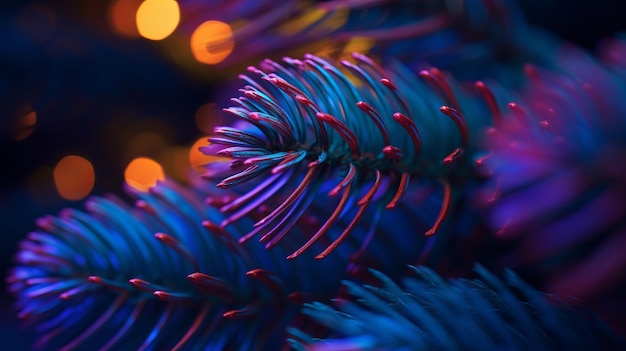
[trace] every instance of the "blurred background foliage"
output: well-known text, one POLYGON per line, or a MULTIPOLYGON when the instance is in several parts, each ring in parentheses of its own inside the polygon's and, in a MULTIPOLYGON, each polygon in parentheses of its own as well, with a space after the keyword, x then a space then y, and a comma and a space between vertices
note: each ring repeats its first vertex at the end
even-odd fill
MULTIPOLYGON (((48 213, 55 213, 62 207, 77 207, 87 195, 111 192, 123 196, 121 188, 128 165, 141 156, 154 160, 173 178, 182 180, 200 157, 190 151, 195 141, 208 133, 206 120, 214 117, 223 97, 224 77, 234 76, 241 65, 218 69, 195 60, 186 40, 192 29, 184 25, 176 27, 172 35, 159 41, 144 39, 134 23, 140 0, 58 0, 36 1, 21 0, 0 2, 0 151, 2 166, 0 175, 0 272, 6 272, 19 240, 31 229, 36 218, 48 213), (82 170, 79 180, 69 178, 64 185, 64 166, 82 170)), ((542 1, 520 1, 520 6, 529 22, 544 28, 567 40, 592 50, 599 39, 626 29, 624 2, 619 0, 546 0, 542 1)), ((25 336, 15 321, 3 281, 0 285, 0 333, 4 350, 23 349, 25 336)), ((183 17, 193 12, 183 7, 183 17)), ((201 19, 203 12, 198 10, 194 16, 201 19)))

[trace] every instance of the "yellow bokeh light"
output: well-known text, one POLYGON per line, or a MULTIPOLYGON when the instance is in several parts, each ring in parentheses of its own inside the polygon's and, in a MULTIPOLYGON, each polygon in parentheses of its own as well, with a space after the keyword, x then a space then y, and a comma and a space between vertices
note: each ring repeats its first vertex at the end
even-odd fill
POLYGON ((206 155, 199 150, 200 147, 209 146, 208 137, 200 138, 193 144, 189 150, 189 161, 191 166, 196 172, 201 173, 205 172, 204 165, 212 162, 228 160, 229 158, 224 157, 212 156, 206 155))
POLYGON ((53 171, 53 177, 55 185, 60 196, 67 200, 81 200, 89 194, 93 188, 95 181, 95 173, 92 164, 86 159, 82 157, 74 155, 68 155, 58 162, 53 171))
POLYGON ((319 25, 317 25, 315 29, 321 32, 326 33, 331 32, 337 30, 346 24, 350 13, 350 10, 347 8, 339 8, 329 14, 319 25))
POLYGON ((152 159, 144 157, 138 157, 129 163, 125 170, 124 177, 127 184, 134 189, 145 192, 157 184, 157 181, 161 181, 165 179, 164 171, 160 164, 152 159))
POLYGON ((343 49, 342 55, 341 59, 345 59, 350 60, 350 56, 355 52, 362 54, 367 54, 369 51, 376 43, 374 39, 367 37, 358 37, 358 36, 350 39, 343 49))
POLYGON ((323 17, 327 15, 328 11, 321 8, 314 7, 305 11, 304 11, 299 15, 289 20, 278 28, 277 31, 278 33, 288 35, 292 35, 295 33, 299 33, 303 31, 309 27, 319 22, 323 17))
POLYGON ((173 0, 146 0, 138 7, 136 15, 136 22, 139 33, 142 37, 152 40, 161 40, 169 36, 175 30, 179 23, 180 19, 180 9, 178 3, 173 0))
POLYGON ((211 20, 203 23, 195 29, 191 36, 190 43, 192 54, 197 61, 207 64, 216 64, 222 61, 231 54, 235 45, 232 28, 227 24, 223 22, 211 20))

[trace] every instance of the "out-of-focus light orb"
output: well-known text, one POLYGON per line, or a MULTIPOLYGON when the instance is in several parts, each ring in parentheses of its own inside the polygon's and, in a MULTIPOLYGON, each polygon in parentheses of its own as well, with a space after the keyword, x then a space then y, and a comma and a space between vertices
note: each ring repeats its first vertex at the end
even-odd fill
POLYGON ((162 165, 168 177, 180 182, 187 182, 189 174, 190 168, 189 162, 187 157, 188 151, 186 147, 180 146, 172 146, 164 149, 159 155, 158 160, 162 165))
POLYGON ((206 171, 203 165, 213 162, 227 160, 229 158, 206 155, 199 150, 200 147, 209 146, 208 137, 201 137, 193 144, 189 150, 189 162, 191 166, 195 171, 199 173, 203 173, 206 171))
POLYGON ((138 157, 131 161, 127 166, 125 170, 124 177, 127 184, 136 190, 145 192, 157 184, 157 182, 165 179, 164 170, 160 164, 152 159, 144 157, 138 157))
POLYGON ((196 28, 191 36, 190 43, 192 54, 197 61, 206 64, 216 64, 227 58, 233 50, 235 45, 232 28, 227 23, 211 20, 203 23, 196 28))
POLYGON ((108 10, 108 17, 111 28, 119 35, 129 38, 135 38, 139 37, 139 34, 135 18, 139 7, 142 3, 142 0, 115 0, 110 3, 108 10))
POLYGON ((28 137, 33 131, 37 120, 37 116, 35 111, 31 111, 24 114, 16 119, 14 123, 14 128, 13 139, 17 141, 22 140, 28 137))
POLYGON ((136 22, 139 33, 142 37, 152 40, 162 40, 169 36, 176 28, 180 21, 180 8, 178 3, 173 0, 146 0, 138 7, 136 15, 136 22))
POLYGON ((53 173, 53 177, 56 188, 60 196, 65 199, 75 201, 85 198, 92 191, 95 181, 95 174, 93 166, 90 161, 82 157, 74 155, 68 155, 59 161, 54 168, 53 173))
POLYGON ((211 134, 216 123, 219 117, 217 104, 212 102, 203 104, 199 107, 195 114, 195 119, 196 125, 200 131, 207 134, 211 134))

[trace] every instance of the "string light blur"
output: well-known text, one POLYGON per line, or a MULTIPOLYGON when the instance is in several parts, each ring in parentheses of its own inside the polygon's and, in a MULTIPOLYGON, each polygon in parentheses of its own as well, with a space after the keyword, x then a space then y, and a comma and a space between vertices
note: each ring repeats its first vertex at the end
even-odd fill
POLYGON ((138 157, 131 161, 127 166, 124 173, 125 182, 131 187, 139 191, 145 192, 157 184, 157 182, 165 179, 164 171, 161 165, 154 160, 146 157, 138 157))
POLYGON ((169 179, 175 180, 182 183, 188 181, 190 166, 187 156, 188 152, 187 148, 183 146, 169 146, 160 152, 157 159, 162 166, 169 179))
POLYGON ((197 27, 191 36, 190 42, 192 54, 197 61, 206 64, 216 64, 222 61, 228 57, 234 49, 235 43, 231 26, 223 22, 211 20, 203 23, 197 27))
POLYGON ((16 119, 15 124, 13 138, 15 141, 22 140, 28 137, 33 131, 37 120, 37 116, 35 111, 31 111, 24 114, 16 119))
POLYGON ((83 199, 92 191, 95 181, 95 174, 93 166, 90 161, 82 157, 74 155, 68 155, 59 161, 54 168, 53 173, 53 178, 57 191, 61 197, 67 200, 75 201, 83 199))
POLYGON ((124 37, 131 38, 138 38, 139 34, 135 18, 140 5, 142 4, 142 0, 115 0, 109 4, 108 17, 111 28, 118 34, 124 37))
POLYGON ((138 31, 141 36, 147 39, 154 40, 161 40, 167 38, 175 30, 179 23, 180 19, 180 9, 178 3, 172 0, 145 0, 139 7, 136 14, 136 22, 138 31))
POLYGON ((198 108, 195 114, 195 119, 196 125, 200 131, 206 134, 212 133, 214 127, 220 116, 218 112, 219 110, 217 104, 212 102, 210 102, 202 105, 198 108))

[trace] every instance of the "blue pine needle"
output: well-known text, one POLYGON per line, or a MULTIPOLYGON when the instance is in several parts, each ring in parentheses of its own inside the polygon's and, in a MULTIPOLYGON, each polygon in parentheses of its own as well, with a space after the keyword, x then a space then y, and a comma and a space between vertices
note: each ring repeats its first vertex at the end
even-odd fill
POLYGON ((426 267, 411 267, 411 275, 404 278, 402 286, 398 285, 382 273, 374 272, 380 282, 376 285, 360 285, 348 281, 344 283, 348 295, 335 300, 334 307, 321 303, 309 303, 304 305, 303 312, 332 330, 331 337, 321 339, 312 337, 296 329, 291 329, 291 342, 295 350, 323 351, 376 350, 396 351, 423 350, 581 350, 610 350, 623 348, 605 324, 587 312, 578 310, 531 288, 511 271, 506 271, 503 279, 499 278, 478 264, 475 268, 477 279, 445 279, 426 267))

